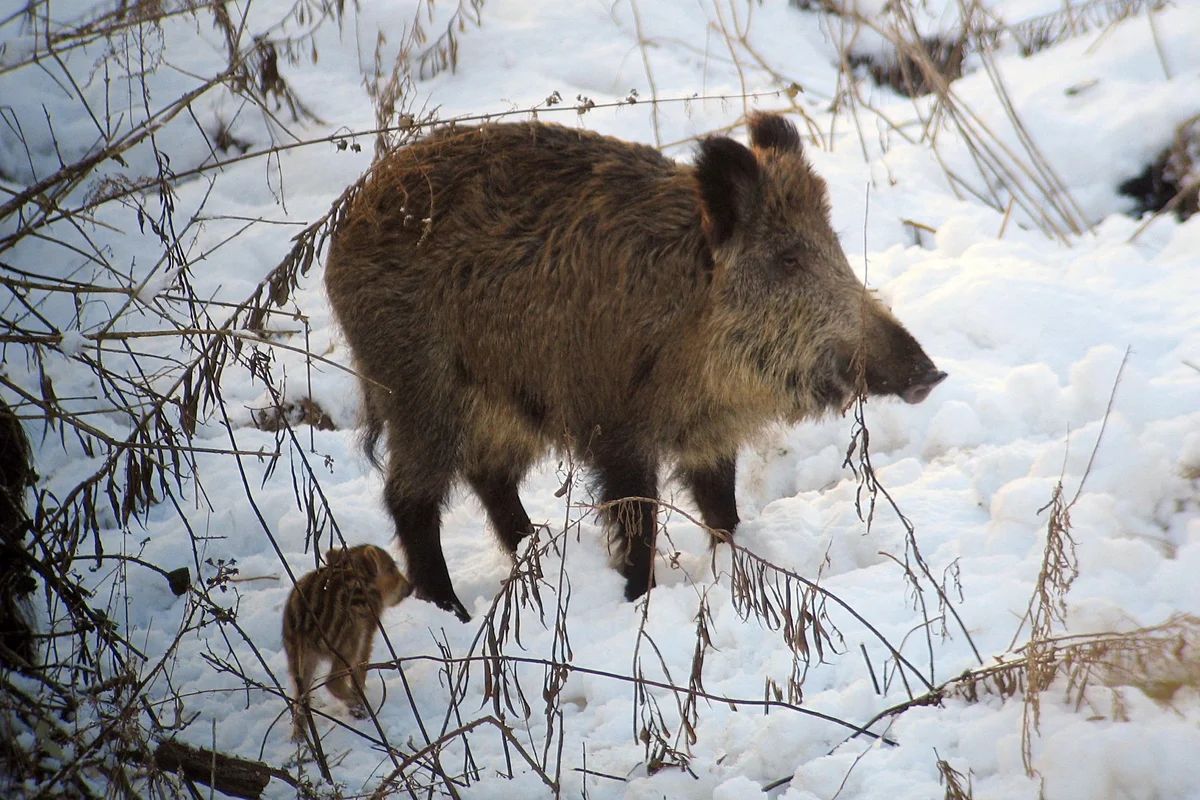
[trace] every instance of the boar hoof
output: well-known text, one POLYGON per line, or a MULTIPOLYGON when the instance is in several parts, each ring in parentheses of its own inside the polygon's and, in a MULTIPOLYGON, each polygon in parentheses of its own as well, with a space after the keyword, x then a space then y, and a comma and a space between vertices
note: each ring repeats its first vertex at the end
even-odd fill
POLYGON ((434 604, 443 610, 452 613, 458 618, 460 622, 467 623, 471 622, 471 616, 463 604, 456 597, 452 596, 449 598, 429 598, 434 604))
POLYGON ((463 623, 470 622, 471 618, 470 614, 451 589, 447 597, 446 593, 422 589, 415 589, 414 596, 418 599, 432 603, 442 610, 452 613, 463 623))
POLYGON ((471 617, 463 605, 456 600, 451 604, 441 605, 442 608, 452 613, 463 623, 470 623, 471 617))
POLYGON ((625 589, 625 598, 627 602, 632 602, 637 600, 646 594, 650 589, 654 587, 655 583, 652 577, 648 580, 646 575, 639 575, 641 576, 628 577, 625 589))

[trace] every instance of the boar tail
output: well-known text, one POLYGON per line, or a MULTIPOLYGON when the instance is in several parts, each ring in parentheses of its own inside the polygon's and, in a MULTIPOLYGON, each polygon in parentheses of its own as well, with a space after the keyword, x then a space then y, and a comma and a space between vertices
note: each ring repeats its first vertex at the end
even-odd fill
POLYGON ((363 398, 361 444, 362 449, 367 458, 375 468, 382 470, 383 466, 380 459, 379 446, 379 440, 382 434, 385 420, 378 407, 379 399, 377 395, 379 390, 366 385, 364 380, 363 391, 363 398))

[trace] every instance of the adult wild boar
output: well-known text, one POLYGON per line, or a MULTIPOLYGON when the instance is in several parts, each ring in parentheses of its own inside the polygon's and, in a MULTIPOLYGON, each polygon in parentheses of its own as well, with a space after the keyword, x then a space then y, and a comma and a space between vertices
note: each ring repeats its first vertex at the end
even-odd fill
POLYGON ((532 528, 517 488, 530 466, 550 448, 569 446, 593 471, 600 500, 606 504, 628 600, 642 596, 653 583, 654 503, 623 498, 656 498, 660 465, 672 463, 709 527, 732 533, 739 520, 733 495, 738 447, 772 421, 798 422, 845 406, 861 376, 866 392, 920 402, 944 377, 905 328, 857 280, 830 226, 825 184, 806 162, 795 126, 778 115, 758 114, 749 119, 750 148, 722 135, 701 140, 694 165, 679 165, 652 148, 557 125, 532 122, 447 128, 380 161, 353 200, 332 242, 325 278, 329 296, 362 377, 368 454, 387 436, 386 498, 417 594, 468 621, 467 611, 454 592, 440 544, 440 511, 454 480, 462 476, 478 495, 502 544, 511 553, 532 528))

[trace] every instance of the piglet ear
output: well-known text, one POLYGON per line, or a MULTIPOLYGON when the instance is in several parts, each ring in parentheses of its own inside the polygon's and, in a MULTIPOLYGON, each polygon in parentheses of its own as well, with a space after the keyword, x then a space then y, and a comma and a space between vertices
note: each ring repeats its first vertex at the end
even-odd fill
POLYGON ((389 556, 378 547, 369 546, 360 549, 359 566, 366 579, 373 580, 384 572, 386 565, 385 559, 391 560, 389 556))
POLYGON ((738 225, 746 219, 760 179, 759 165, 753 154, 744 146, 728 137, 714 136, 702 139, 696 161, 696 174, 703 217, 704 230, 711 247, 717 247, 727 242, 738 225))
POLYGON ((798 153, 802 151, 801 141, 797 130, 793 124, 780 115, 757 112, 750 115, 747 121, 749 132, 751 147, 757 150, 772 149, 787 153, 798 153))

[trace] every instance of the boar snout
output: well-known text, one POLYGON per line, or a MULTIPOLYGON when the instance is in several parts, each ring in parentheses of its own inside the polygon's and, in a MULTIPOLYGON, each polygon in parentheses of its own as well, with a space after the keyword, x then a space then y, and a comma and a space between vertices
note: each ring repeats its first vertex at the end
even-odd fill
MULTIPOLYGON (((899 322, 887 315, 877 319, 874 329, 866 342, 866 350, 859 356, 865 359, 863 377, 867 394, 871 396, 896 396, 909 404, 916 404, 925 400, 934 388, 947 378, 947 373, 938 369, 914 338, 899 322)), ((854 383, 854 357, 849 360, 850 382, 854 383)))
POLYGON ((915 368, 912 383, 900 393, 901 398, 908 404, 915 404, 920 403, 929 395, 931 391, 947 377, 947 373, 936 368, 932 362, 927 359, 924 363, 915 368))

